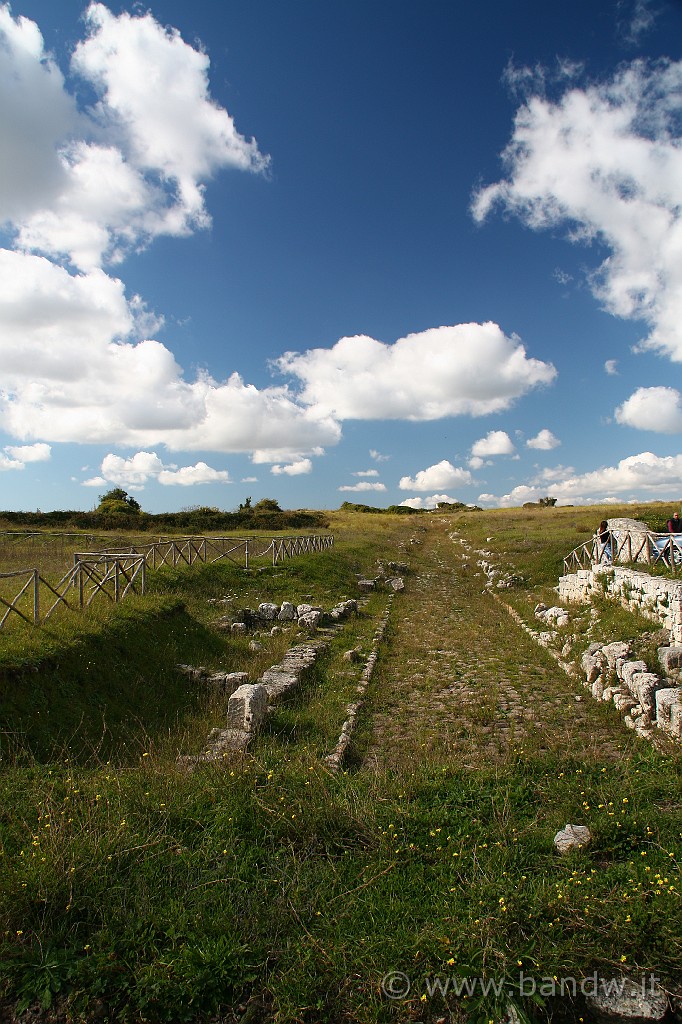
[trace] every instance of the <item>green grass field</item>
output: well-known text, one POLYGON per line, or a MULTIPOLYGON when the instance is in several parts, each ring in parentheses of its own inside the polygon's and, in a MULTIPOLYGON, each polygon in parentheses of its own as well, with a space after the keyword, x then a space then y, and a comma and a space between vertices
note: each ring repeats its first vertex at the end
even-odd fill
MULTIPOLYGON (((375 716, 392 696, 392 674, 410 673, 411 641, 428 633, 432 608, 409 595, 435 540, 447 551, 452 531, 489 552, 520 581, 503 595, 530 624, 536 601, 551 598, 566 553, 593 533, 601 508, 461 512, 427 517, 332 513, 333 550, 250 571, 222 564, 155 573, 148 595, 99 612, 66 617, 54 626, 0 633, 0 940, 0 989, 8 1022, 30 1009, 32 1021, 316 1022, 502 1021, 511 1002, 522 1019, 589 1019, 580 1000, 550 998, 561 983, 600 974, 656 974, 669 991, 681 981, 682 760, 677 748, 655 749, 624 730, 612 709, 594 704, 594 721, 612 745, 563 745, 560 723, 553 744, 528 738, 494 761, 482 750, 466 757, 413 742, 386 767, 366 762, 375 716), (175 671, 180 662, 247 671, 252 679, 279 659, 294 635, 262 636, 263 652, 211 625, 227 609, 306 597, 326 607, 357 593, 357 575, 375 575, 378 559, 408 562, 405 596, 398 593, 346 770, 332 775, 322 761, 335 744, 360 671, 342 657, 353 646, 367 655, 388 595, 379 590, 338 635, 301 688, 276 707, 249 752, 186 775, 176 769, 177 754, 198 752, 210 727, 224 723, 226 705, 175 671), (552 848, 553 833, 569 821, 587 824, 595 837, 588 848, 561 859, 552 848), (468 995, 451 979, 481 979, 468 995)), ((486 598, 477 583, 465 600, 472 633, 452 638, 453 647, 497 644, 500 629, 477 614, 486 598)), ((604 634, 645 640, 652 625, 606 603, 599 613, 604 634)), ((603 514, 665 519, 665 506, 609 508, 603 514)), ((526 654, 509 625, 509 670, 526 654)))

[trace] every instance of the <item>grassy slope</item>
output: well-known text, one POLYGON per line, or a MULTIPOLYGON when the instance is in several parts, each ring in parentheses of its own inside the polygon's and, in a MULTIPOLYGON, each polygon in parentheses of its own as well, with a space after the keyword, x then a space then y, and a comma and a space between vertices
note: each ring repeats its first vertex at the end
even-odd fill
MULTIPOLYGON (((637 968, 673 977, 681 960, 678 863, 682 853, 679 755, 657 753, 643 744, 615 763, 527 751, 473 771, 460 764, 415 759, 389 772, 353 771, 332 777, 321 765, 321 755, 333 746, 355 678, 341 652, 357 642, 368 654, 373 628, 386 600, 379 594, 340 638, 302 691, 278 708, 250 756, 185 777, 174 770, 176 748, 199 742, 207 727, 220 721, 222 708, 204 701, 182 734, 165 743, 152 704, 141 708, 136 738, 119 764, 81 763, 72 749, 44 764, 24 757, 1 774, 0 925, 4 987, 8 1001, 56 1003, 68 994, 72 1014, 122 1020, 180 1021, 209 1018, 222 1005, 226 1022, 248 1000, 251 1020, 360 1022, 434 1020, 444 1012, 443 1000, 429 997, 427 977, 455 974, 519 980, 519 972, 538 978, 637 968), (558 860, 551 847, 554 820, 588 822, 596 837, 588 853, 558 860), (394 968, 412 975, 412 991, 406 1000, 386 1000, 379 979, 394 968)), ((136 608, 107 625, 108 635, 119 639, 115 673, 131 700, 142 677, 151 696, 177 660, 261 667, 252 654, 205 628, 215 611, 206 598, 235 592, 235 579, 200 570, 161 579, 147 615, 136 608), (172 609, 180 591, 186 603, 163 620, 168 646, 154 651, 164 609, 172 609)), ((356 572, 371 573, 376 555, 419 564, 419 547, 409 545, 419 520, 348 515, 332 525, 340 540, 333 552, 239 578, 239 602, 302 597, 305 592, 325 604, 351 593, 356 572)), ((600 510, 512 511, 455 515, 448 523, 528 578, 512 599, 529 616, 538 594, 550 590, 563 556, 600 517, 600 510)), ((96 634, 64 655, 84 690, 86 654, 97 647, 96 634)), ((489 1020, 494 999, 473 1000, 472 1017, 489 1020)), ((131 736, 129 721, 118 736, 131 736)))

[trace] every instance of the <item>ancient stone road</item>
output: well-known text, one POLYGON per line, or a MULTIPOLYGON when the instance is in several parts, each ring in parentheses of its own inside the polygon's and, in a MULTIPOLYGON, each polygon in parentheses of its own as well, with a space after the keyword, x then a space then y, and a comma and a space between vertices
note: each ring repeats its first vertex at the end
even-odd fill
POLYGON ((413 572, 406 578, 406 589, 393 604, 387 632, 388 644, 380 658, 373 685, 372 714, 373 730, 365 760, 367 768, 404 765, 425 755, 473 765, 504 758, 516 750, 562 750, 586 758, 618 757, 635 742, 615 711, 594 701, 576 680, 570 679, 547 652, 520 627, 485 588, 486 578, 477 567, 473 552, 466 569, 461 559, 462 545, 453 542, 442 522, 432 520, 422 539, 413 572))

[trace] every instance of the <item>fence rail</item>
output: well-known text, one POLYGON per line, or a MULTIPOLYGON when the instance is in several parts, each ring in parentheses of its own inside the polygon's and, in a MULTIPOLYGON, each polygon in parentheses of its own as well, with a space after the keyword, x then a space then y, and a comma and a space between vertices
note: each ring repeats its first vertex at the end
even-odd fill
POLYGON ((663 564, 676 573, 682 568, 682 534, 621 531, 611 531, 611 541, 605 544, 596 537, 578 546, 563 559, 564 573, 568 574, 579 569, 590 568, 596 565, 609 565, 613 563, 641 563, 650 565, 663 564))
POLYGON ((131 545, 125 550, 74 553, 74 566, 55 584, 48 582, 36 567, 0 574, 0 585, 6 596, 0 595, 0 630, 12 614, 30 624, 46 623, 56 608, 62 606, 71 610, 86 608, 98 597, 117 604, 131 592, 145 594, 147 569, 227 560, 248 569, 252 560, 270 557, 273 565, 295 555, 330 549, 334 543, 333 535, 303 535, 298 537, 258 538, 226 538, 190 537, 168 541, 162 540, 142 545, 131 545), (19 588, 15 593, 12 579, 17 581, 19 588))

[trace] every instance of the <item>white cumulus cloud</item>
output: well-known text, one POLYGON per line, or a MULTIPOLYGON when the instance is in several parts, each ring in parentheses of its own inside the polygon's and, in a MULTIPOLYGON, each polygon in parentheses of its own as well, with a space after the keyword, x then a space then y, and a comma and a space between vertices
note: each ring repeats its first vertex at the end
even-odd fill
POLYGON ((679 112, 682 95, 682 63, 663 59, 654 64, 636 60, 620 68, 610 80, 567 89, 557 102, 552 102, 539 91, 529 95, 516 114, 512 138, 504 153, 508 177, 477 192, 473 205, 474 216, 481 221, 497 204, 513 212, 535 230, 565 224, 574 242, 597 240, 611 251, 590 279, 594 294, 613 315, 645 321, 650 331, 642 346, 664 353, 677 362, 682 360, 682 153, 679 112))
POLYGON ((478 440, 472 445, 471 451, 473 458, 480 458, 499 455, 513 454, 515 450, 514 445, 507 433, 503 431, 498 430, 496 431, 490 431, 485 437, 478 440))
POLYGON ((406 499, 400 503, 401 506, 417 509, 434 510, 438 504, 442 502, 451 503, 455 503, 457 499, 452 498, 445 494, 434 494, 429 497, 415 497, 406 499))
POLYGON ((203 182, 223 167, 258 172, 266 171, 269 159, 261 155, 255 142, 239 135, 229 114, 209 97, 209 59, 206 53, 185 43, 175 29, 162 27, 151 15, 112 14, 102 3, 91 3, 85 14, 86 37, 75 46, 70 71, 94 89, 98 101, 88 111, 79 112, 61 70, 46 52, 38 26, 27 18, 12 19, 8 5, 0 7, 0 127, 3 143, 0 165, 0 219, 13 224, 22 248, 69 259, 82 270, 90 270, 108 260, 115 262, 131 247, 139 247, 160 234, 182 235, 211 223, 204 202, 203 182))
POLYGON ((527 440, 526 445, 528 448, 540 450, 551 450, 559 446, 561 443, 549 429, 543 427, 536 436, 527 440))
POLYGON ((660 386, 658 387, 640 387, 620 406, 615 411, 615 417, 618 423, 640 429, 655 431, 661 433, 682 433, 682 396, 678 390, 671 387, 660 386))
POLYGON ((338 490, 342 492, 367 492, 371 491, 382 492, 386 491, 386 486, 380 482, 361 481, 353 485, 344 485, 339 487, 338 490))
POLYGON ((526 501, 535 501, 548 494, 548 482, 550 486, 550 493, 562 503, 585 504, 618 499, 622 501, 666 499, 682 491, 682 454, 662 457, 649 452, 644 452, 621 459, 615 466, 605 466, 593 471, 577 475, 568 470, 563 474, 542 475, 530 483, 518 485, 509 493, 498 498, 491 495, 481 496, 480 500, 504 506, 517 506, 526 501))
POLYGON ((431 466, 426 469, 418 471, 413 479, 407 475, 401 478, 398 485, 401 490, 410 490, 425 491, 437 488, 447 488, 459 485, 467 485, 472 483, 473 479, 470 472, 460 467, 454 467, 448 460, 443 460, 439 463, 431 466))
POLYGON ((179 467, 173 464, 165 464, 156 453, 148 451, 139 451, 127 459, 109 452, 102 460, 100 475, 82 482, 84 486, 101 486, 105 484, 113 484, 127 489, 140 490, 152 479, 165 486, 190 486, 208 483, 230 483, 229 473, 224 470, 216 470, 201 461, 192 466, 179 467))
POLYGON ((364 335, 342 338, 329 349, 313 349, 303 353, 287 353, 276 362, 280 370, 297 378, 302 385, 300 400, 323 415, 333 415, 339 419, 401 419, 423 421, 458 415, 477 416, 506 409, 517 399, 535 387, 550 384, 557 374, 552 364, 528 357, 518 338, 505 336, 499 326, 493 323, 477 324, 473 323, 433 328, 408 336, 388 345, 364 335))
POLYGON ((308 474, 312 472, 312 461, 308 458, 298 459, 291 463, 283 465, 276 464, 271 467, 271 473, 275 475, 285 475, 294 476, 308 474))

